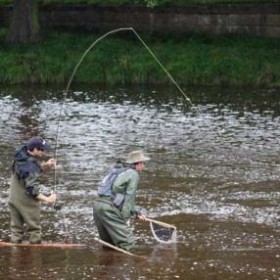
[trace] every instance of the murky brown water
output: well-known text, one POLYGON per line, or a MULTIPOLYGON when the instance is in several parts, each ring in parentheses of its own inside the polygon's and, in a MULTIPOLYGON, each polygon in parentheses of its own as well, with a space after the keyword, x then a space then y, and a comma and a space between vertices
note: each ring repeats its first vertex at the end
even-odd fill
POLYGON ((62 89, 39 89, 15 88, 3 89, 0 93, 0 153, 0 202, 1 240, 9 240, 9 217, 7 205, 9 170, 14 149, 34 134, 42 134, 55 143, 59 115, 62 108, 58 138, 57 155, 59 167, 56 179, 52 172, 46 178, 50 185, 56 182, 63 208, 58 212, 44 205, 44 218, 42 222, 45 241, 82 243, 89 246, 84 249, 35 248, 0 247, 0 279, 159 279, 220 280, 231 279, 262 280, 280 279, 280 187, 279 150, 280 128, 280 92, 261 90, 190 89, 187 93, 197 109, 192 109, 174 89, 163 88, 141 89, 93 89, 89 87, 77 87, 64 101, 62 89), (158 244, 153 238, 148 224, 141 222, 132 223, 139 238, 138 254, 147 258, 133 258, 117 252, 102 249, 94 239, 96 228, 93 221, 91 203, 96 194, 96 184, 107 169, 115 160, 135 148, 142 148, 152 159, 143 171, 138 199, 138 204, 144 208, 148 216, 178 226, 178 243, 171 245, 158 244))

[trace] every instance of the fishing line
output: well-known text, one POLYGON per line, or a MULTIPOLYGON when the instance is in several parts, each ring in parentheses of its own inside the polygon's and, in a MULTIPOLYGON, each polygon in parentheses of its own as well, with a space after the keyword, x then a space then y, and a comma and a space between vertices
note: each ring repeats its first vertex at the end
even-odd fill
MULTIPOLYGON (((126 27, 128 28, 120 28, 112 30, 106 33, 94 41, 85 51, 76 65, 68 82, 67 85, 62 103, 60 109, 56 134, 55 145, 55 154, 54 158, 57 159, 57 154, 58 138, 62 112, 65 101, 68 94, 69 89, 75 75, 80 65, 84 59, 85 57, 89 52, 95 45, 106 37, 112 34, 123 31, 132 31, 138 39, 148 51, 157 63, 162 69, 184 97, 187 102, 191 105, 191 107, 197 110, 191 100, 174 79, 172 76, 159 60, 156 56, 144 41, 135 30, 131 27, 126 27)), ((57 178, 57 174, 56 169, 55 167, 54 174, 54 183, 53 192, 56 192, 57 178)))
POLYGON ((163 70, 174 84, 180 92, 185 98, 187 102, 189 102, 192 107, 195 108, 191 100, 190 99, 178 84, 171 75, 168 71, 163 65, 152 51, 138 34, 133 28, 130 28, 136 36, 148 51, 158 64, 163 70))
MULTIPOLYGON (((64 95, 60 109, 58 120, 56 135, 55 144, 55 159, 57 159, 58 150, 57 150, 59 134, 62 113, 65 102, 72 82, 80 65, 86 56, 92 49, 97 43, 104 39, 108 36, 118 32, 127 31, 132 32, 145 48, 153 58, 159 66, 165 73, 171 81, 176 87, 185 99, 191 106, 196 112, 200 114, 197 109, 194 105, 191 100, 183 90, 164 66, 159 60, 152 50, 149 47, 139 35, 131 26, 126 28, 120 28, 112 30, 103 35, 94 41, 85 51, 76 65, 68 82, 64 95)), ((57 184, 57 171, 55 166, 54 171, 54 182, 53 191, 56 192, 57 184)), ((201 119, 207 124, 207 122, 205 122, 205 118, 201 119)), ((216 132, 220 135, 221 133, 220 131, 216 132)))
MULTIPOLYGON (((152 51, 144 41, 135 30, 131 27, 127 28, 120 28, 112 30, 106 33, 94 41, 85 51, 76 65, 68 82, 60 108, 56 133, 55 146, 55 152, 54 159, 57 160, 58 151, 57 146, 58 148, 58 142, 61 119, 63 109, 71 84, 78 69, 80 65, 86 56, 95 45, 102 40, 108 36, 115 33, 123 31, 132 31, 138 39, 154 59, 160 67, 162 69, 184 97, 187 102, 191 105, 191 107, 195 108, 193 104, 186 94, 174 79, 168 71, 163 65, 152 51)), ((54 185, 52 188, 53 193, 56 193, 57 185, 57 170, 55 165, 54 172, 54 185)), ((65 215, 63 215, 64 224, 65 230, 69 233, 68 227, 65 223, 65 215)), ((55 204, 54 207, 55 209, 55 204)))

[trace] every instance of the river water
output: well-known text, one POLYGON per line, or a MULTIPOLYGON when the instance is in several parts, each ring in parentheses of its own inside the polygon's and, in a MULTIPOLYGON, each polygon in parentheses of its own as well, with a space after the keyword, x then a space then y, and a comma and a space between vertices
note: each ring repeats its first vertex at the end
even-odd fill
POLYGON ((56 212, 52 207, 44 205, 42 218, 43 238, 48 242, 83 243, 87 248, 56 248, 0 247, 0 279, 154 279, 223 280, 227 279, 262 280, 280 279, 280 168, 279 150, 280 128, 280 92, 272 90, 254 90, 199 88, 189 89, 185 92, 192 102, 193 107, 173 88, 164 87, 146 88, 141 87, 108 89, 85 86, 77 86, 65 96, 62 88, 2 88, 0 95, 0 153, 0 202, 1 240, 9 240, 9 215, 7 207, 8 183, 12 155, 16 147, 34 135, 43 135, 54 145, 48 156, 57 158, 58 166, 56 172, 50 172, 43 177, 47 188, 55 185, 63 208, 56 212), (132 221, 132 228, 139 239, 137 253, 145 258, 136 258, 111 250, 106 250, 93 238, 97 232, 92 216, 92 201, 96 195, 96 186, 106 171, 119 158, 124 158, 132 149, 141 149, 152 158, 142 171, 137 202, 147 216, 177 226, 177 244, 160 244, 153 238, 148 222, 132 221))

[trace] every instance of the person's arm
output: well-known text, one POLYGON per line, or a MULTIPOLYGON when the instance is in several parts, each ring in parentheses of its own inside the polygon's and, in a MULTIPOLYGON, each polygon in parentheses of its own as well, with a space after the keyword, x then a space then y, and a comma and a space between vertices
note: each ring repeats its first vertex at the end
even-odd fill
POLYGON ((121 212, 124 218, 125 219, 129 219, 131 216, 131 212, 134 210, 136 193, 139 181, 139 176, 137 172, 133 170, 129 170, 119 175, 114 184, 114 191, 119 192, 123 192, 124 194, 124 201, 122 207, 121 212))
POLYGON ((26 194, 31 197, 35 199, 35 200, 44 201, 48 203, 54 203, 56 200, 56 194, 52 194, 49 196, 43 195, 41 192, 41 186, 39 182, 39 178, 40 174, 38 173, 30 173, 28 177, 25 180, 25 182, 26 194))
POLYGON ((130 212, 131 216, 138 219, 145 221, 146 220, 146 216, 142 213, 140 207, 139 207, 135 205, 134 206, 130 212))

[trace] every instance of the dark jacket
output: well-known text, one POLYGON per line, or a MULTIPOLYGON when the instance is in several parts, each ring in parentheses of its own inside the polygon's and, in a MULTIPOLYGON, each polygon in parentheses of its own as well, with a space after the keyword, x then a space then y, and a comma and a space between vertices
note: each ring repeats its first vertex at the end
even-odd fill
POLYGON ((26 190, 26 194, 34 198, 39 194, 40 188, 39 178, 40 174, 42 171, 39 161, 34 157, 27 152, 27 148, 26 146, 22 146, 22 147, 17 150, 16 150, 12 167, 13 175, 17 177, 17 178, 21 183, 21 184, 26 190))

